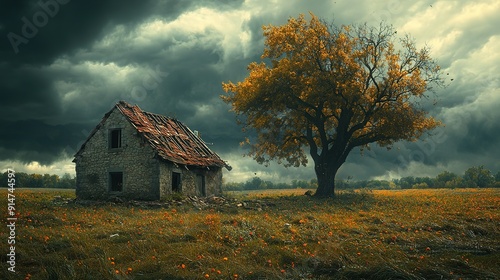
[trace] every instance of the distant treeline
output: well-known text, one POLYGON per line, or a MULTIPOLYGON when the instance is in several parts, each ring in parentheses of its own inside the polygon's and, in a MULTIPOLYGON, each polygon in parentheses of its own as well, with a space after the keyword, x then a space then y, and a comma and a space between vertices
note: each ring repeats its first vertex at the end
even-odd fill
MULTIPOLYGON (((386 180, 336 180, 336 189, 340 190, 357 189, 414 189, 437 188, 500 188, 500 171, 494 175, 491 171, 481 166, 476 166, 468 169, 461 175, 446 171, 439 174, 435 178, 427 177, 416 177, 410 176, 390 181, 386 180)), ((67 173, 62 176, 47 174, 29 174, 22 172, 15 172, 15 188, 51 188, 74 189, 76 185, 76 179, 67 173)), ((228 182, 223 184, 223 189, 229 191, 249 190, 272 189, 294 189, 298 188, 309 189, 317 189, 317 179, 308 180, 294 180, 289 183, 277 183, 263 180, 257 176, 247 181, 239 183, 233 182, 228 182)), ((8 173, 1 174, 0 187, 7 187, 8 173)))
MULTIPOLYGON (((336 180, 336 189, 340 190, 359 189, 415 189, 438 188, 500 188, 500 171, 494 175, 491 171, 481 166, 476 166, 468 169, 461 175, 446 171, 442 172, 434 178, 428 177, 416 177, 410 176, 392 180, 393 181, 383 180, 336 180)), ((247 181, 239 183, 233 182, 224 183, 223 189, 229 191, 269 189, 293 189, 297 188, 312 189, 317 189, 317 179, 307 180, 294 180, 289 183, 275 183, 263 180, 258 177, 255 177, 247 181)))
MULTIPOLYGON (((44 174, 29 174, 22 172, 15 172, 15 188, 51 188, 70 189, 74 189, 76 185, 76 179, 67 173, 60 177, 58 175, 44 174)), ((6 172, 1 175, 0 187, 7 187, 8 174, 6 172)))

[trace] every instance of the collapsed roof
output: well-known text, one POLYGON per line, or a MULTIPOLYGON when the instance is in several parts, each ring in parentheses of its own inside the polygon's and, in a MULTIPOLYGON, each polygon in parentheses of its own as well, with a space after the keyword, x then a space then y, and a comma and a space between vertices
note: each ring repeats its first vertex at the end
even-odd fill
POLYGON ((117 108, 127 119, 136 130, 140 136, 144 138, 155 151, 160 158, 178 164, 189 166, 209 167, 213 166, 220 167, 225 167, 231 171, 231 167, 220 158, 217 154, 210 150, 202 139, 194 133, 185 125, 176 119, 153 113, 143 111, 136 105, 133 106, 124 101, 119 101, 103 118, 80 148, 75 157, 79 155, 84 148, 86 143, 97 131, 104 123, 114 109, 117 108))

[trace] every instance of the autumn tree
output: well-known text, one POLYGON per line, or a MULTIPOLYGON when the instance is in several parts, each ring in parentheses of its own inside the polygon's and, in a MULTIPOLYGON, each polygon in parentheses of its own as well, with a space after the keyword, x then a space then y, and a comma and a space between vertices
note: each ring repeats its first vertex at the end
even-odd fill
POLYGON ((247 141, 251 148, 249 153, 257 162, 266 164, 273 159, 288 166, 307 166, 307 146, 313 162, 318 184, 315 196, 334 196, 335 175, 354 147, 367 148, 371 142, 389 148, 394 142, 402 140, 415 141, 424 133, 438 126, 439 122, 427 114, 419 102, 431 88, 431 85, 441 81, 439 68, 431 58, 427 47, 418 49, 410 36, 397 37, 397 33, 392 26, 382 23, 377 28, 366 25, 351 26, 328 24, 311 14, 311 20, 307 21, 303 15, 289 19, 287 24, 280 26, 264 26, 265 46, 261 63, 253 62, 248 66, 249 74, 244 81, 223 83, 223 88, 227 94, 220 97, 230 105, 245 129, 253 129, 257 135, 255 141, 247 141))

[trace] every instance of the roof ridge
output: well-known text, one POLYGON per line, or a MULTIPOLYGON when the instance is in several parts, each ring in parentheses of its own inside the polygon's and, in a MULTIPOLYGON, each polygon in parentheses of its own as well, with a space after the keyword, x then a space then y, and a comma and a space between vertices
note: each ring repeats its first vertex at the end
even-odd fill
POLYGON ((141 112, 145 114, 149 114, 161 117, 163 118, 172 119, 180 122, 176 117, 168 116, 161 114, 148 111, 146 111, 141 108, 136 104, 133 105, 123 100, 119 100, 116 105, 118 105, 120 104, 130 108, 136 108, 141 112))

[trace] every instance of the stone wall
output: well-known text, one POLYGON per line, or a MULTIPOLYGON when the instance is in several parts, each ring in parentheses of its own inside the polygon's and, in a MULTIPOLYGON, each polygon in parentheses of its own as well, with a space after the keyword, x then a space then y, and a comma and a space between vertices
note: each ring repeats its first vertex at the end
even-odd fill
POLYGON ((207 194, 213 194, 218 196, 222 195, 222 169, 218 167, 212 167, 211 166, 210 171, 206 171, 205 175, 206 177, 206 186, 207 194))
POLYGON ((155 200, 160 198, 159 186, 159 162, 155 157, 155 153, 151 146, 140 137, 135 129, 121 113, 115 107, 104 124, 87 142, 81 154, 75 159, 76 167, 76 191, 77 197, 84 199, 102 199, 112 196, 116 196, 128 198, 150 200, 155 200), (110 189, 110 172, 123 172, 123 186, 121 192, 112 192, 110 189), (121 148, 109 149, 109 136, 110 130, 121 128, 121 148))
POLYGON ((212 195, 221 195, 222 176, 222 172, 221 168, 215 167, 211 167, 210 170, 206 168, 187 167, 190 169, 187 169, 183 166, 177 166, 172 163, 166 162, 162 162, 159 167, 160 171, 160 194, 161 198, 166 197, 172 194, 172 177, 174 172, 180 174, 181 178, 181 190, 183 194, 190 195, 203 196, 198 185, 199 181, 196 175, 202 175, 205 179, 205 193, 207 196, 212 195))
POLYGON ((80 154, 75 158, 76 168, 76 193, 78 198, 85 199, 105 199, 111 196, 117 196, 131 199, 154 200, 164 198, 173 193, 172 188, 172 182, 173 172, 180 174, 182 194, 202 196, 199 186, 200 179, 197 175, 204 175, 205 189, 205 195, 221 195, 222 169, 217 167, 205 168, 189 167, 189 168, 156 158, 156 154, 152 147, 142 138, 126 118, 115 108, 110 114, 106 121, 86 143, 80 154), (123 176, 123 182, 122 191, 111 191, 110 178, 110 172, 121 172, 123 176), (114 129, 121 129, 121 148, 110 148, 110 131, 114 129))

